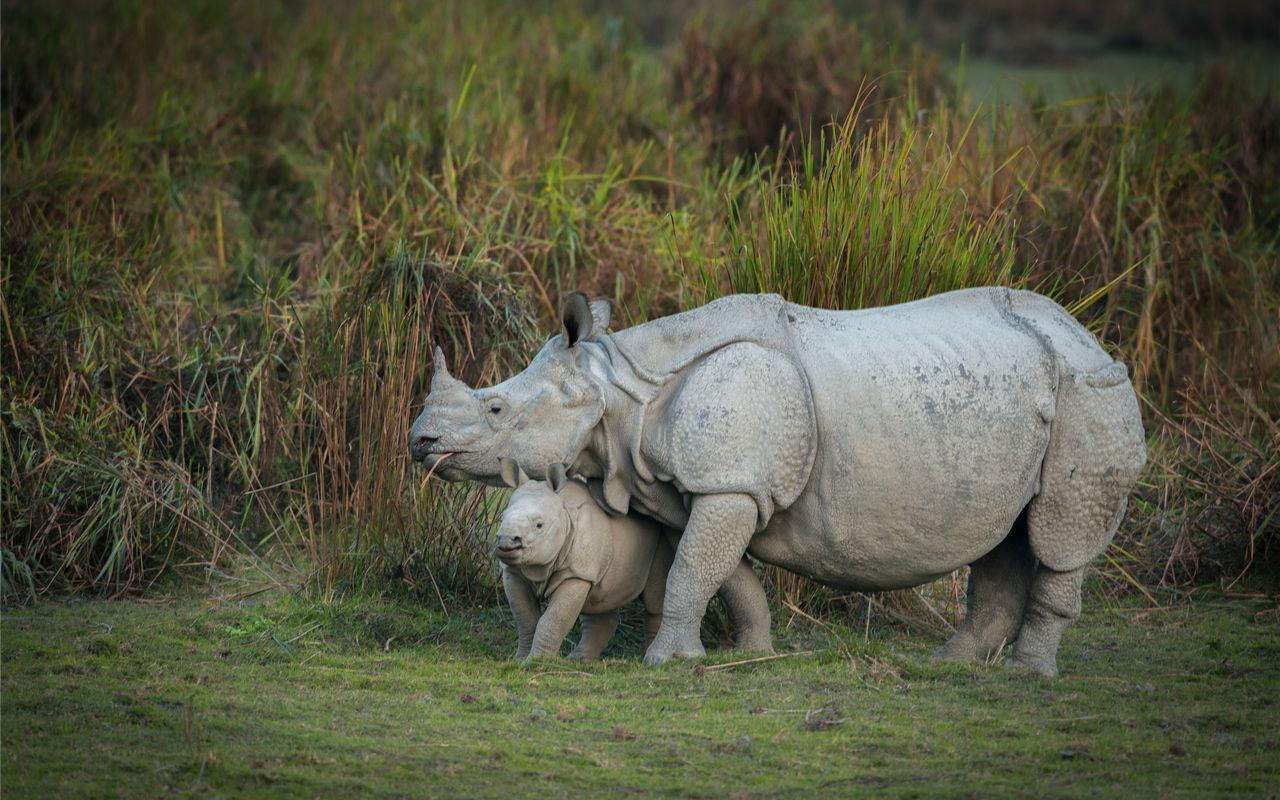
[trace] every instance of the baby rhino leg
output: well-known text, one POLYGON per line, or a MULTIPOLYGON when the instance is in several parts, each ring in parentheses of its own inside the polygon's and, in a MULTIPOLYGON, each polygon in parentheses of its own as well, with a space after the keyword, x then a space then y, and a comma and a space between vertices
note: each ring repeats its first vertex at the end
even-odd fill
POLYGON ((674 556, 674 545, 669 537, 663 536, 659 541, 641 597, 645 610, 644 642, 646 649, 651 644, 661 625, 663 614, 667 579, 674 556))
POLYGON ((590 662, 597 660, 612 637, 619 623, 618 615, 616 610, 597 614, 582 614, 579 619, 582 631, 581 637, 578 643, 568 655, 570 660, 590 662))

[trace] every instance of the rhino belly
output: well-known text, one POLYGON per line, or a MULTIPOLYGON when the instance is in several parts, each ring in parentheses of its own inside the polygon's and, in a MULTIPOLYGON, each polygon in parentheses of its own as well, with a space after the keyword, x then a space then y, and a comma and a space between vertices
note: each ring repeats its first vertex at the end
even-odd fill
POLYGON ((880 591, 913 587, 932 581, 976 560, 994 548, 1008 532, 1016 513, 1001 533, 1001 524, 981 529, 951 530, 941 534, 933 526, 904 530, 899 527, 861 526, 856 518, 841 526, 840 519, 813 496, 806 496, 786 511, 776 514, 767 527, 752 539, 748 552, 755 558, 837 588, 858 591, 880 591))
POLYGON ((1056 392, 1056 364, 1034 337, 1007 329, 998 318, 932 327, 917 320, 859 316, 856 332, 828 328, 823 336, 809 336, 803 347, 817 421, 819 448, 809 483, 798 501, 777 516, 752 541, 751 552, 759 558, 835 586, 871 590, 916 586, 978 559, 1001 541, 1038 488, 1039 471, 1047 448, 1056 392))

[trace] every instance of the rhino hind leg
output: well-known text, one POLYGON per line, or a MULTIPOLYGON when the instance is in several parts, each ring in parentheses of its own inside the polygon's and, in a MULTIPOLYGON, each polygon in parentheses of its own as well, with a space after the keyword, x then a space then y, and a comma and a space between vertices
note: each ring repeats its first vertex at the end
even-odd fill
POLYGON ((990 661, 1018 637, 1036 565, 1028 540, 1025 513, 1017 521, 1007 537, 992 551, 970 565, 967 612, 964 621, 943 647, 934 653, 935 658, 951 661, 990 661))
POLYGON ((582 631, 580 640, 568 655, 568 659, 583 662, 592 662, 598 659, 612 637, 619 623, 619 618, 616 610, 597 614, 581 614, 580 621, 582 631))
POLYGON ((1056 654, 1063 631, 1081 614, 1080 588, 1087 565, 1107 548, 1124 516, 1128 496, 1147 458, 1137 400, 1123 365, 1114 362, 1091 372, 1075 372, 1062 380, 1048 448, 1042 468, 1040 493, 1028 505, 1027 528, 1031 549, 1039 563, 1012 661, 1047 675, 1057 675, 1056 654))
POLYGON ((1042 564, 1036 573, 1015 651, 1008 664, 1026 667, 1051 677, 1057 675, 1056 653, 1063 633, 1081 614, 1081 588, 1086 566, 1067 571, 1056 571, 1042 564))
POLYGON ((759 580, 747 559, 743 558, 718 591, 718 595, 724 603, 734 627, 735 649, 745 651, 772 653, 771 618, 766 594, 759 580))
POLYGON ((1106 548, 1123 518, 1132 481, 1127 475, 1118 481, 1112 474, 1091 475, 1085 468, 1073 468, 1065 474, 1046 468, 1042 493, 1029 505, 1028 526, 1031 548, 1038 562, 1016 647, 1009 663, 1030 668, 1049 676, 1057 675, 1056 653, 1063 633, 1081 614, 1081 585, 1089 562, 1106 548))

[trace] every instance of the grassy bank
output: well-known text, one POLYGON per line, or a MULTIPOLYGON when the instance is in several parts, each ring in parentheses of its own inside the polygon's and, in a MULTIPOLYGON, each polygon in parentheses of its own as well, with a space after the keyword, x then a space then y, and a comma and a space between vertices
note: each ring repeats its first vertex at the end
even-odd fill
MULTIPOLYGON (((287 10, 259 3, 141 3, 84 8, 74 4, 3 4, 3 208, 0 415, 0 585, 7 602, 69 589, 115 594, 141 591, 167 572, 201 576, 253 562, 321 595, 409 586, 425 603, 484 602, 496 595, 483 544, 499 500, 470 487, 427 486, 404 455, 407 428, 427 387, 427 354, 439 343, 460 377, 486 383, 517 369, 549 331, 560 296, 576 288, 616 299, 625 324, 676 311, 727 291, 780 291, 797 301, 845 308, 895 302, 959 286, 994 283, 1037 287, 1067 302, 1133 370, 1152 439, 1153 461, 1116 546, 1100 564, 1109 592, 1273 576, 1280 519, 1279 392, 1280 101, 1261 73, 1223 63, 1183 88, 1158 87, 1050 103, 1033 95, 1015 107, 972 107, 915 22, 806 4, 783 13, 768 3, 738 15, 586 4, 539 11, 477 2, 419 7, 353 2, 287 10)), ((787 591, 791 601, 825 603, 822 592, 800 582, 787 591)))
POLYGON ((779 649, 788 658, 730 667, 732 652, 713 652, 704 670, 687 664, 656 670, 640 664, 639 630, 623 628, 603 663, 585 667, 555 659, 525 669, 505 661, 515 644, 513 627, 504 613, 467 611, 446 615, 411 604, 348 602, 324 605, 264 594, 244 602, 188 595, 151 601, 44 603, 4 615, 3 771, 6 796, 221 796, 260 793, 283 797, 331 795, 500 797, 569 790, 587 797, 630 793, 690 797, 840 795, 870 791, 895 797, 1016 795, 1169 797, 1264 796, 1280 787, 1274 753, 1280 742, 1275 715, 1280 647, 1274 602, 1214 596, 1171 612, 1126 605, 1090 612, 1063 640, 1064 677, 1048 681, 994 667, 944 665, 924 657, 941 639, 897 626, 835 620, 817 625, 798 616, 778 615, 779 649))

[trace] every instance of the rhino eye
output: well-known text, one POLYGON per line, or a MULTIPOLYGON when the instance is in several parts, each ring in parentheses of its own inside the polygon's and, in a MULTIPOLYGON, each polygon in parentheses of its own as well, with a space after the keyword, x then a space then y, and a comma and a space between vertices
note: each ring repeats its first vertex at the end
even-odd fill
POLYGON ((543 522, 539 519, 536 523, 535 527, 538 529, 542 529, 543 527, 543 522))

